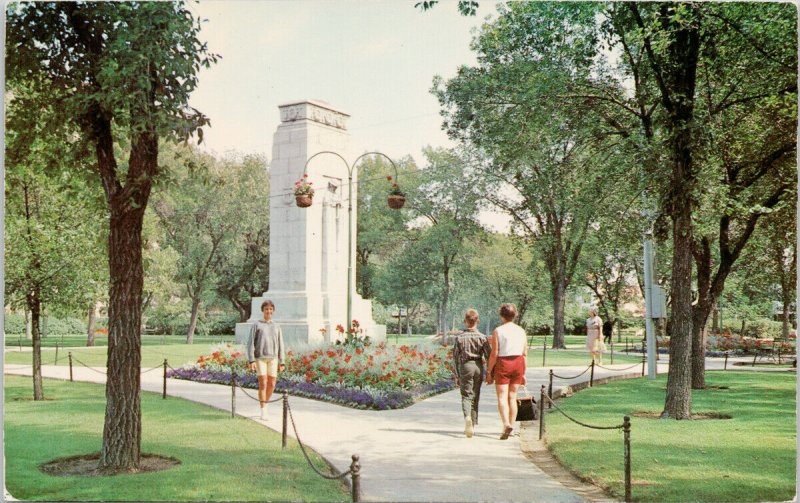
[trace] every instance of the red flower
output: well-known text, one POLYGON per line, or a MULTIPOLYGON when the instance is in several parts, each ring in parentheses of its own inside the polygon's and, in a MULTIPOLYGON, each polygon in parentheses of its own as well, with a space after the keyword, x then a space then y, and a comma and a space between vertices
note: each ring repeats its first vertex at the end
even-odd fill
POLYGON ((393 177, 392 179, 392 176, 387 176, 386 179, 387 177, 387 181, 392 181, 393 177))

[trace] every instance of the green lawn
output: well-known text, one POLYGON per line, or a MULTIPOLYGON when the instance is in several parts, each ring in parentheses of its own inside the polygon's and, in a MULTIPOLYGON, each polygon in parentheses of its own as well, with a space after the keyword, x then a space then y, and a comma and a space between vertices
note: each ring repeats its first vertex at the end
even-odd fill
MULTIPOLYGON (((578 366, 588 366, 591 360, 587 352, 583 350, 555 350, 547 349, 545 356, 545 363, 543 366, 542 349, 528 349, 527 367, 578 366)), ((623 364, 633 364, 641 361, 641 355, 626 355, 615 351, 613 361, 614 365, 623 364)), ((611 357, 610 353, 606 352, 603 357, 603 365, 611 365, 611 357)))
MULTIPOLYGON (((105 401, 103 385, 50 380, 46 382, 47 396, 57 399, 39 402, 15 400, 30 397, 30 377, 7 376, 5 380, 5 449, 7 490, 16 498, 26 500, 67 501, 336 501, 350 500, 344 484, 321 478, 308 466, 296 442, 291 439, 290 448, 282 451, 280 435, 244 418, 231 419, 228 413, 202 405, 174 398, 164 400, 157 394, 142 393, 142 452, 178 458, 182 464, 162 472, 108 477, 58 477, 46 475, 36 467, 55 458, 98 452, 101 444, 105 401)), ((312 453, 315 466, 324 470, 324 461, 312 453)))
MULTIPOLYGON (((579 349, 567 350, 555 350, 549 349, 549 342, 544 367, 559 366, 572 366, 587 365, 591 362, 587 352, 579 349)), ((431 341, 423 336, 401 336, 397 338, 397 343, 395 336, 387 336, 387 340, 389 344, 409 345, 409 346, 421 344, 431 344, 431 341)), ((619 346, 615 344, 614 364, 622 364, 626 363, 630 364, 641 362, 641 355, 634 354, 628 355, 619 351, 619 346)), ((529 349, 528 354, 528 367, 542 367, 542 351, 540 346, 534 345, 531 347, 539 349, 529 349)), ((607 351, 604 356, 604 365, 611 365, 611 355, 607 351)), ((585 336, 566 336, 569 344, 569 338, 580 338, 581 342, 585 341, 585 336)), ((543 339, 540 337, 537 342, 541 343, 543 339)), ((548 337, 548 341, 552 340, 548 337)))
MULTIPOLYGON (((87 334, 75 334, 73 335, 55 335, 44 338, 41 340, 43 348, 55 348, 57 344, 60 348, 69 347, 73 347, 77 348, 86 347, 87 334)), ((186 335, 143 335, 142 340, 142 346, 155 345, 164 345, 185 343, 186 335)), ((195 335, 192 341, 196 344, 212 344, 234 340, 234 335, 195 335)), ((33 342, 29 339, 26 339, 24 335, 12 334, 5 334, 5 347, 31 347, 33 342)), ((98 335, 95 339, 95 346, 107 346, 107 337, 98 335)))
MULTIPOLYGON (((730 388, 701 390, 693 392, 693 412, 716 412, 730 415, 733 419, 680 421, 631 417, 632 495, 636 501, 790 501, 795 495, 796 446, 795 409, 796 375, 792 373, 768 373, 744 371, 706 372, 708 386, 726 386, 730 388)), ((548 444, 556 456, 571 470, 609 489, 617 498, 624 496, 623 473, 623 438, 619 430, 608 431, 592 430, 576 425, 553 409, 546 418, 548 444)), ((583 390, 558 405, 575 418, 594 425, 613 425, 622 423, 623 416, 640 411, 659 412, 663 409, 666 379, 664 375, 655 381, 639 379, 621 381, 583 390)))
MULTIPOLYGON (((198 343, 192 345, 180 344, 154 345, 144 345, 141 350, 142 358, 142 368, 146 369, 162 365, 166 358, 170 366, 176 368, 190 362, 195 362, 200 355, 209 355, 212 347, 218 344, 198 343)), ((92 367, 105 367, 107 359, 107 348, 92 349, 84 348, 59 349, 57 365, 68 365, 68 352, 72 352, 75 367, 80 366, 79 362, 92 367)), ((10 352, 6 351, 4 360, 6 364, 25 364, 30 365, 32 361, 32 352, 10 352)), ((56 363, 54 349, 42 350, 42 360, 45 365, 52 365, 56 363)))

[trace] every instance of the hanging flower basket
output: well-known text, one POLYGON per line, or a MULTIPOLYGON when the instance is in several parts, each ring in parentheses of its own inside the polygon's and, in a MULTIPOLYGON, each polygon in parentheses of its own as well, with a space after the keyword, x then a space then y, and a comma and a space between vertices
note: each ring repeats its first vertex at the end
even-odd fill
POLYGON ((400 209, 404 206, 406 199, 404 195, 388 195, 388 206, 393 209, 400 209))
MULTIPOLYGON (((404 206, 405 202, 405 194, 401 190, 397 183, 392 183, 392 184, 389 190, 388 201, 388 206, 393 209, 400 209, 404 206)), ((392 180, 392 176, 387 176, 387 180, 391 182, 392 180)))
POLYGON ((308 175, 304 174, 302 178, 295 183, 294 187, 294 191, 297 206, 303 208, 310 207, 312 204, 312 199, 315 191, 312 186, 312 182, 308 181, 308 175))
POLYGON ((297 195, 296 198, 296 204, 298 207, 305 208, 310 207, 312 204, 313 200, 312 196, 308 195, 297 195))

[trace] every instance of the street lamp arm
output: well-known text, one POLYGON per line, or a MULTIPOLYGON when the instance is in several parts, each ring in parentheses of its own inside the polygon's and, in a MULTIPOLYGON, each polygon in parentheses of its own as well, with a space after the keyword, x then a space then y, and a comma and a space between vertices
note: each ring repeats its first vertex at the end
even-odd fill
POLYGON ((380 152, 368 152, 363 154, 356 158, 352 165, 352 169, 354 169, 358 162, 363 158, 370 155, 376 155, 381 156, 390 162, 394 170, 395 174, 395 181, 397 182, 399 177, 398 170, 396 165, 392 159, 387 155, 380 152))
POLYGON ((303 174, 305 175, 307 171, 307 167, 312 159, 322 154, 332 154, 341 159, 344 163, 347 168, 349 173, 352 173, 352 168, 342 156, 336 152, 332 151, 320 151, 308 158, 304 166, 303 174))

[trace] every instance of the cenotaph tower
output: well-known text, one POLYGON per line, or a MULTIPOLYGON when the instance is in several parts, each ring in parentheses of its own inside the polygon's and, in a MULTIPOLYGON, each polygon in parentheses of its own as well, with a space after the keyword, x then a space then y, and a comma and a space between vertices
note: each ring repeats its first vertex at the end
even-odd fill
POLYGON ((293 192, 294 183, 302 177, 307 160, 321 151, 334 151, 350 163, 354 159, 349 149, 349 134, 346 129, 347 114, 322 101, 306 100, 279 105, 281 122, 273 136, 272 160, 270 166, 270 217, 269 290, 260 297, 253 298, 250 320, 236 325, 236 342, 245 342, 251 324, 261 317, 260 305, 264 299, 271 299, 276 305, 274 320, 282 326, 285 343, 289 348, 334 341, 340 335, 334 330, 338 324, 347 327, 347 252, 352 256, 352 313, 367 335, 376 340, 385 340, 385 326, 376 324, 373 319, 371 301, 363 299, 355 291, 355 260, 357 208, 357 174, 354 169, 353 194, 348 195, 348 169, 343 160, 332 154, 319 154, 309 163, 306 172, 315 189, 312 207, 297 208, 293 192), (347 197, 353 197, 352 248, 348 250, 348 224, 347 197))

